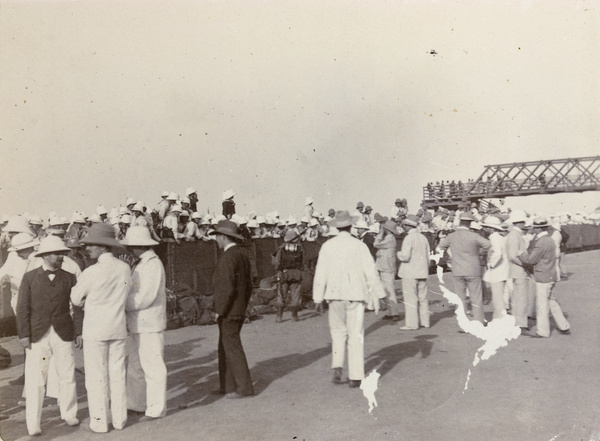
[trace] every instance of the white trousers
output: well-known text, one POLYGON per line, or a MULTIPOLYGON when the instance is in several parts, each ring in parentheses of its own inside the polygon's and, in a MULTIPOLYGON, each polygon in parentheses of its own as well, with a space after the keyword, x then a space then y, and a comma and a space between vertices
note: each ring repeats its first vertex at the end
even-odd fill
POLYGON ((125 362, 126 346, 126 339, 100 341, 84 340, 83 353, 84 351, 85 385, 87 390, 90 419, 90 429, 95 432, 103 433, 108 431, 109 415, 109 402, 110 404, 110 415, 114 429, 123 429, 127 421, 126 372, 125 362))
POLYGON ((492 301, 494 309, 493 315, 493 319, 500 319, 505 315, 506 311, 506 306, 504 297, 506 281, 500 281, 498 282, 489 282, 490 287, 492 295, 492 301))
POLYGON ((389 309, 389 316, 399 316, 399 308, 394 284, 395 278, 395 273, 385 272, 379 271, 380 279, 385 291, 386 295, 386 303, 389 309))
POLYGON ((402 278, 402 286, 405 310, 405 326, 415 329, 419 328, 419 319, 421 325, 425 327, 430 327, 430 317, 429 306, 427 298, 427 279, 402 278))
POLYGON ((364 302, 360 302, 341 300, 328 301, 329 309, 328 317, 332 342, 332 368, 340 368, 344 365, 346 349, 346 344, 348 349, 348 378, 351 380, 362 380, 364 377, 364 316, 365 306, 364 302))
POLYGON ((565 318, 561 308, 556 299, 553 292, 554 282, 550 283, 540 283, 536 282, 537 308, 537 314, 536 318, 537 332, 540 336, 546 337, 550 337, 550 330, 549 313, 551 313, 558 328, 562 331, 570 330, 570 325, 566 318, 565 318))
POLYGON ((127 371, 127 393, 128 409, 144 412, 148 416, 155 418, 165 417, 166 411, 167 371, 164 359, 164 332, 154 332, 150 333, 131 333, 129 347, 127 371))
POLYGON ((54 360, 58 375, 58 400, 62 419, 76 418, 77 412, 77 401, 75 373, 74 347, 73 342, 64 342, 51 326, 44 336, 38 341, 31 344, 31 349, 27 349, 25 372, 26 382, 25 386, 26 406, 26 419, 27 429, 30 434, 40 432, 41 415, 46 383, 47 383, 50 359, 54 360))

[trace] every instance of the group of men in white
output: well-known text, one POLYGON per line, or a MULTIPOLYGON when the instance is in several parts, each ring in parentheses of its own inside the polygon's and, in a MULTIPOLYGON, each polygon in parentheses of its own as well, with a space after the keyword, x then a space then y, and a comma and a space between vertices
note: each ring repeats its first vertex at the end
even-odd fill
MULTIPOLYGON (((141 221, 131 224, 121 239, 105 212, 74 236, 85 246, 89 259, 97 263, 83 269, 65 255, 69 252, 51 219, 44 235, 35 229, 37 218, 13 217, 4 225, 3 235, 10 243, 8 258, 0 270, 0 284, 10 284, 12 294, 11 305, 16 312, 19 338, 26 352, 24 392, 27 428, 30 435, 40 434, 42 404, 45 391, 58 399, 61 415, 68 425, 78 425, 73 347, 82 347, 90 418, 88 428, 94 432, 107 432, 110 424, 116 429, 124 429, 129 410, 144 413, 144 419, 162 418, 166 413, 166 368, 163 357, 166 320, 165 269, 153 249, 160 242, 153 235, 143 204, 130 200, 120 217, 133 215, 141 221), (114 257, 111 251, 115 246, 126 246, 137 261, 133 267, 114 257)), ((431 326, 427 288, 431 260, 439 261, 445 253, 450 262, 457 292, 466 306, 468 293, 471 301, 473 318, 483 322, 482 281, 489 285, 494 309, 493 318, 502 318, 509 310, 526 335, 550 337, 548 314, 552 314, 560 331, 568 334, 570 327, 553 293, 554 283, 560 279, 560 231, 551 229, 546 219, 529 217, 521 209, 495 215, 481 215, 474 206, 450 213, 441 209, 432 214, 423 208, 418 215, 409 215, 406 200, 397 199, 388 217, 377 214, 371 217, 372 208, 359 202, 353 215, 346 211, 331 212, 327 219, 313 209, 313 199, 307 196, 300 226, 292 216, 283 223, 275 212, 265 218, 265 225, 283 226, 283 232, 293 229, 306 240, 312 240, 305 232, 316 226, 317 236, 334 237, 322 246, 314 277, 313 298, 317 306, 327 300, 333 347, 333 382, 339 384, 347 345, 350 387, 358 387, 364 376, 363 348, 364 340, 363 320, 365 308, 379 309, 380 298, 387 308, 386 318, 399 322, 400 314, 394 284, 397 275, 401 279, 406 322, 399 328, 408 331, 431 326), (424 234, 433 231, 447 232, 435 246, 424 234), (374 254, 357 242, 366 242, 370 232, 374 254), (529 330, 531 317, 537 317, 536 331, 529 330), (401 248, 397 249, 397 237, 402 232, 404 236, 401 248)), ((179 218, 182 210, 195 213, 197 199, 189 204, 174 194, 166 194, 159 218, 164 227, 171 212, 179 218)), ((240 229, 260 217, 243 218, 230 209, 234 192, 227 191, 227 215, 215 216, 219 221, 228 216, 240 229)), ((73 221, 65 230, 73 232, 73 221)), ((86 218, 79 212, 76 221, 86 218)))
POLYGON ((16 313, 18 337, 25 351, 24 398, 27 430, 30 435, 41 435, 41 415, 44 394, 57 398, 61 416, 68 426, 78 426, 74 348, 82 348, 90 422, 83 427, 93 432, 107 432, 110 424, 117 430, 125 428, 129 411, 142 415, 142 419, 162 418, 166 413, 166 390, 167 372, 163 357, 166 314, 165 269, 152 248, 159 243, 152 239, 146 227, 131 227, 122 241, 116 241, 112 226, 105 223, 95 223, 81 240, 90 259, 96 262, 82 271, 66 254, 70 251, 61 237, 51 234, 39 239, 34 236, 26 223, 12 218, 6 229, 11 238, 8 259, 0 270, 0 283, 10 284, 12 294, 11 305, 16 313), (136 259, 134 268, 113 256, 111 250, 116 246, 126 246, 136 259))

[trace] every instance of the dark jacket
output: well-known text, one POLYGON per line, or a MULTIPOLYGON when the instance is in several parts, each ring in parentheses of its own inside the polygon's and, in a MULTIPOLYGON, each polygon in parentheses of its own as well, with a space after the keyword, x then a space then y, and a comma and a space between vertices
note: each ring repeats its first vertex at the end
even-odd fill
POLYGON ((52 282, 46 274, 42 266, 25 274, 20 286, 17 309, 17 325, 19 338, 29 337, 32 343, 39 341, 45 334, 51 325, 63 341, 73 341, 76 336, 82 334, 83 313, 81 309, 73 305, 73 318, 70 312, 70 299, 71 289, 76 283, 76 276, 60 268, 52 282))
POLYGON ((236 213, 235 208, 235 202, 231 199, 227 199, 222 202, 222 215, 228 218, 229 218, 234 214, 236 213))
POLYGON ((247 306, 252 292, 251 269, 249 258, 246 251, 241 247, 236 245, 225 251, 218 263, 214 273, 213 279, 214 289, 215 290, 214 299, 215 312, 220 316, 228 318, 239 318, 245 316, 247 306))

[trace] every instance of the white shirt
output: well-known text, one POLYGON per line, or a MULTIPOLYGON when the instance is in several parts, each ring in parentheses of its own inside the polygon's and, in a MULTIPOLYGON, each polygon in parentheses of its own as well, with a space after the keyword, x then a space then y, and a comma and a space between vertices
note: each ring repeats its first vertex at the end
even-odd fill
POLYGON ((131 280, 126 305, 127 327, 129 331, 134 333, 159 332, 166 329, 167 319, 166 314, 165 271, 162 262, 151 248, 140 256, 140 261, 135 267, 131 275, 131 280))
POLYGON ((85 311, 82 336, 84 340, 101 341, 123 339, 127 337, 125 309, 130 282, 130 266, 108 253, 104 253, 98 259, 97 263, 85 269, 79 278, 71 293, 71 300, 74 305, 84 307, 85 311))

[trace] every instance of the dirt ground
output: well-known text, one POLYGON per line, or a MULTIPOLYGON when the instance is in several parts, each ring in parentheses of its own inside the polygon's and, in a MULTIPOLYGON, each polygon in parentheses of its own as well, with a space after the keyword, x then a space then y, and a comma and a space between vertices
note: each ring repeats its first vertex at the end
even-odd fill
MULTIPOLYGON (((276 324, 274 315, 267 315, 244 326, 242 337, 255 383, 256 397, 230 401, 211 392, 218 388, 216 326, 193 326, 167 332, 166 356, 168 371, 169 410, 166 419, 149 422, 136 422, 140 417, 131 417, 125 429, 100 435, 86 432, 80 427, 67 427, 61 419, 54 399, 47 399, 44 407, 41 440, 178 440, 183 439, 218 440, 484 440, 600 440, 599 312, 600 251, 589 251, 566 256, 565 266, 571 276, 556 285, 557 296, 572 326, 572 335, 566 336, 554 330, 550 339, 537 339, 523 336, 511 342, 490 359, 473 368, 473 358, 482 341, 471 335, 459 333, 455 316, 442 297, 435 276, 428 281, 433 326, 416 331, 400 331, 399 325, 368 312, 365 321, 365 360, 367 373, 375 368, 381 375, 376 396, 378 406, 369 414, 367 401, 361 390, 330 383, 330 340, 326 314, 321 316, 311 311, 301 311, 299 323, 290 322, 288 314, 283 324, 276 324), (468 389, 464 390, 469 368, 471 373, 468 389)), ((17 406, 22 387, 7 384, 22 373, 23 359, 16 337, 0 339, 0 344, 13 354, 13 365, 0 373, 0 434, 3 440, 27 439, 24 409, 17 406)), ((83 374, 77 373, 81 420, 88 418, 83 374)), ((446 285, 452 290, 451 275, 445 275, 446 285)), ((82 358, 78 353, 78 367, 82 369, 82 358)))

